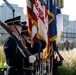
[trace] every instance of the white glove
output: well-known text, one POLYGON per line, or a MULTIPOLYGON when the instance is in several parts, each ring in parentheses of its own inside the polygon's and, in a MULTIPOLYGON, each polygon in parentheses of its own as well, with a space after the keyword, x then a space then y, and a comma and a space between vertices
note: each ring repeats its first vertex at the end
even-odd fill
POLYGON ((47 73, 46 69, 45 71, 44 69, 43 74, 46 75, 47 73))
POLYGON ((34 63, 36 61, 36 57, 34 55, 30 55, 32 56, 29 56, 29 63, 34 63))
POLYGON ((65 64, 66 64, 66 60, 62 60, 62 63, 65 64))

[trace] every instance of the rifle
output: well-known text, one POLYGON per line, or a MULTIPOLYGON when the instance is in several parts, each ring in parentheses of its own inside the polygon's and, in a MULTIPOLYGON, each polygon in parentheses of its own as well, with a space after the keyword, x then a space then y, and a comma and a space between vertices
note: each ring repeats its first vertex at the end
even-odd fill
POLYGON ((61 61, 64 60, 64 59, 57 50, 57 53, 61 61))
POLYGON ((21 38, 16 35, 7 25, 0 21, 0 23, 1 27, 7 31, 10 35, 11 36, 18 42, 19 47, 23 50, 25 55, 27 56, 25 57, 29 57, 31 54, 27 49, 23 43, 22 42, 21 38))

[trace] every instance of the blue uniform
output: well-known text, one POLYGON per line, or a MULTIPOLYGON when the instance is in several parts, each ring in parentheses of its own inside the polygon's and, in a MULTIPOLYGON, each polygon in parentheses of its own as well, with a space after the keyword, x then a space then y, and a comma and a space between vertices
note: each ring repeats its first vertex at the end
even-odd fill
MULTIPOLYGON (((18 48, 18 45, 15 39, 11 37, 10 37, 5 41, 4 48, 4 52, 6 57, 6 61, 9 67, 7 71, 7 75, 31 75, 31 73, 32 75, 31 70, 25 68, 29 68, 29 62, 28 58, 25 58, 22 54, 18 48)), ((34 47, 33 48, 29 47, 28 50, 33 54, 37 53, 40 49, 40 47, 41 47, 39 42, 37 41, 36 40, 34 47)))

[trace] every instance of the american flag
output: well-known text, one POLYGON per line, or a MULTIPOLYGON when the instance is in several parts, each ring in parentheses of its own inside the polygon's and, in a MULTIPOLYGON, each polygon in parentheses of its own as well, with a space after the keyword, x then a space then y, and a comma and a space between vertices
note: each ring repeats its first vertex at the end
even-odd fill
POLYGON ((32 40, 32 44, 33 44, 37 37, 38 27, 38 18, 37 13, 38 15, 35 5, 36 0, 26 0, 26 5, 27 3, 26 8, 27 6, 27 12, 28 24, 28 30, 31 35, 32 40))

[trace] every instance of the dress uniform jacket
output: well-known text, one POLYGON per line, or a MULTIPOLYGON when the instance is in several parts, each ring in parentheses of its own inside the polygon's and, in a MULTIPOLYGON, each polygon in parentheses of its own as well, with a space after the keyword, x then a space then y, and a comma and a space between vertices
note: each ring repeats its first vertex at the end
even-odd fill
MULTIPOLYGON (((31 71, 29 70, 23 69, 25 68, 29 68, 29 62, 28 58, 25 58, 19 50, 18 47, 18 45, 15 39, 11 37, 10 37, 5 41, 4 48, 4 52, 6 57, 6 61, 9 67, 6 74, 9 75, 31 75, 31 71), (24 63, 25 63, 25 64, 24 65, 24 63), (25 70, 27 71, 24 71, 25 70)), ((33 54, 37 53, 40 49, 40 43, 37 41, 36 40, 34 47, 33 48, 29 47, 28 50, 33 54)))

